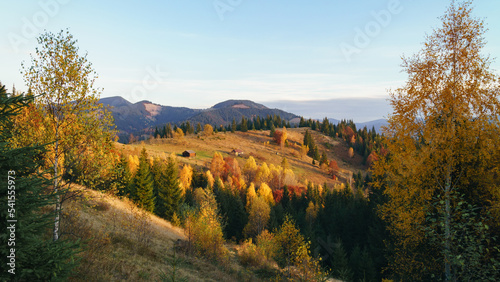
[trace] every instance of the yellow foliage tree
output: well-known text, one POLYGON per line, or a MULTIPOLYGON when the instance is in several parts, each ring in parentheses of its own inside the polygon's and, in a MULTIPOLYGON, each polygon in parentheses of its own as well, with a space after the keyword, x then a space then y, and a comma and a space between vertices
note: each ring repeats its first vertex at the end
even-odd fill
POLYGON ((306 210, 306 220, 309 224, 313 224, 317 216, 318 211, 318 207, 311 201, 310 201, 306 210))
POLYGON ((192 248, 198 254, 205 257, 223 262, 226 260, 228 251, 224 245, 225 241, 223 235, 221 220, 218 214, 216 201, 214 196, 210 190, 204 190, 198 187, 195 191, 195 195, 198 205, 198 210, 194 213, 190 213, 186 219, 185 228, 188 239, 188 248, 192 248))
POLYGON ((139 159, 137 155, 129 155, 128 158, 128 163, 130 171, 132 174, 136 174, 135 173, 139 164, 139 159))
POLYGON ((79 49, 76 44, 77 42, 69 32, 62 31, 56 34, 46 32, 37 38, 39 46, 31 57, 31 66, 22 64, 24 79, 34 98, 34 106, 29 109, 38 122, 25 124, 27 126, 36 124, 37 128, 23 132, 13 128, 15 138, 19 136, 18 140, 14 139, 12 144, 19 144, 15 141, 28 141, 39 144, 47 144, 47 155, 43 158, 50 168, 51 179, 53 183, 53 191, 56 195, 54 215, 53 240, 58 241, 62 204, 61 193, 64 187, 69 181, 61 182, 66 168, 84 170, 78 176, 79 180, 88 180, 89 167, 93 167, 97 174, 102 171, 107 162, 101 162, 101 157, 111 150, 114 133, 111 129, 113 125, 111 113, 105 109, 98 102, 101 90, 94 86, 97 75, 87 57, 79 54, 79 49), (34 137, 25 135, 30 133, 35 133, 34 137), (83 168, 80 164, 86 164, 83 168))
POLYGON ((282 181, 282 185, 292 186, 297 185, 297 180, 293 171, 294 170, 288 169, 284 169, 283 172, 282 181))
POLYGON ((185 164, 179 174, 179 179, 182 189, 184 192, 183 193, 191 187, 191 184, 193 176, 193 169, 189 164, 185 164))
POLYGON ((208 186, 209 188, 213 188, 213 186, 215 182, 215 180, 210 170, 207 170, 205 174, 206 174, 207 182, 208 182, 208 186))
POLYGON ((282 132, 282 136, 280 142, 280 146, 282 151, 287 140, 288 136, 287 130, 285 126, 284 125, 282 132))
POLYGON ((266 259, 270 259, 273 258, 276 252, 276 245, 274 241, 274 234, 265 229, 256 237, 256 244, 259 251, 266 259))
POLYGON ((274 257, 279 266, 288 268, 288 277, 291 278, 293 274, 290 270, 290 266, 294 266, 299 272, 298 280, 305 281, 325 281, 327 274, 323 272, 319 264, 319 261, 313 258, 310 253, 310 242, 306 242, 299 229, 295 226, 295 222, 287 216, 284 221, 279 230, 275 232, 273 242, 276 248, 274 257))
POLYGON ((255 187, 254 183, 251 183, 247 190, 246 197, 246 210, 249 211, 250 209, 250 207, 253 201, 257 196, 255 189, 255 187))
POLYGON ((263 197, 257 197, 252 200, 250 207, 248 222, 243 231, 247 237, 254 237, 260 234, 266 227, 270 218, 270 207, 268 203, 263 197))
POLYGON ((256 174, 258 169, 258 167, 255 160, 252 156, 250 156, 245 163, 244 167, 243 168, 243 173, 246 181, 249 182, 253 182, 255 179, 256 174))
POLYGON ((175 132, 174 133, 174 138, 181 140, 185 139, 184 138, 184 133, 182 129, 181 128, 177 128, 175 132))
POLYGON ((204 125, 203 134, 205 136, 209 136, 213 135, 213 128, 210 124, 206 124, 204 125))
POLYGON ((262 183, 257 192, 258 196, 265 200, 269 205, 274 205, 274 199, 271 188, 265 183, 262 183))
POLYGON ((271 187, 275 190, 279 189, 284 185, 283 181, 284 171, 282 167, 278 165, 278 167, 272 164, 269 166, 270 174, 268 182, 271 187))
MULTIPOLYGON (((500 110, 498 78, 489 68, 491 60, 480 53, 485 44, 483 35, 485 31, 483 21, 472 17, 471 2, 457 4, 453 2, 442 18, 443 25, 428 36, 421 51, 409 58, 403 58, 403 67, 409 77, 404 86, 391 93, 391 104, 395 112, 389 118, 385 134, 388 138, 386 144, 389 154, 376 162, 373 170, 376 188, 383 189, 389 201, 380 208, 381 215, 388 223, 391 234, 396 238, 389 266, 399 278, 415 280, 426 279, 421 275, 432 272, 450 281, 455 279, 461 265, 452 261, 458 256, 454 235, 456 231, 454 224, 456 218, 459 198, 476 206, 482 207, 484 212, 498 208, 500 198, 498 173, 499 169, 500 124, 499 120, 500 110), (442 250, 429 249, 429 228, 433 228, 427 219, 431 215, 440 219, 439 228, 434 228, 442 243, 433 247, 442 250)), ((478 257, 486 257, 484 252, 478 257)))
POLYGON ((300 281, 327 281, 328 277, 328 273, 324 272, 321 268, 319 260, 312 257, 310 249, 310 242, 305 242, 304 244, 300 245, 298 249, 295 254, 294 265, 298 271, 300 276, 300 281))
POLYGON ((302 159, 306 156, 309 151, 309 146, 305 145, 301 145, 300 150, 300 158, 302 159))
POLYGON ((258 169, 256 174, 255 181, 257 183, 261 183, 266 182, 269 180, 270 172, 268 165, 264 162, 258 169))
POLYGON ((354 156, 354 151, 352 147, 351 146, 348 150, 348 156, 351 158, 355 157, 354 156))
POLYGON ((211 162, 210 170, 215 178, 220 178, 224 171, 224 168, 225 162, 222 156, 219 152, 215 152, 211 162))

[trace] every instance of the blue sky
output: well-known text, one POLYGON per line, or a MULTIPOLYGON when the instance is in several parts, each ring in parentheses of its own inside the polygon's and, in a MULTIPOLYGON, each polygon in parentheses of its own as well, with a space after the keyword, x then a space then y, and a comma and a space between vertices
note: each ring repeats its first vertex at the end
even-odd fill
MULTIPOLYGON (((99 75, 97 85, 103 88, 102 97, 121 96, 132 102, 147 100, 164 105, 206 108, 226 99, 249 99, 260 102, 321 100, 350 99, 382 99, 388 97, 387 90, 402 86, 407 76, 400 71, 401 56, 413 54, 420 49, 425 35, 440 24, 438 17, 444 13, 450 1, 430 0, 362 0, 358 1, 332 0, 307 1, 221 0, 184 1, 178 0, 148 1, 101 1, 42 0, 38 1, 1 1, 2 18, 0 48, 1 59, 0 81, 10 87, 15 83, 17 90, 25 90, 20 69, 22 60, 29 63, 29 54, 34 52, 36 45, 35 36, 45 29, 54 32, 68 28, 78 41, 81 53, 88 52, 88 58, 99 75), (350 55, 345 51, 357 49, 350 55), (359 36, 361 30, 365 38, 359 36)), ((485 34, 488 42, 485 52, 496 58, 500 53, 500 0, 475 0, 475 16, 485 18, 489 31, 485 34)), ((368 117, 358 107, 356 117, 360 122, 373 117, 386 117, 386 108, 368 117)), ((500 70, 499 60, 493 62, 492 69, 500 70)), ((340 118, 332 107, 329 117, 340 118)), ((313 113, 307 113, 314 118, 322 118, 313 113)))

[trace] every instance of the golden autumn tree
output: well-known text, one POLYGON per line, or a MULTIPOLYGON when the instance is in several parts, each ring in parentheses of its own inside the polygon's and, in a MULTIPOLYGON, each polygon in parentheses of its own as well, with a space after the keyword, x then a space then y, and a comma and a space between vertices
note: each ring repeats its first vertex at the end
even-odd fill
POLYGON ((193 178, 193 169, 189 164, 185 164, 180 172, 179 176, 179 180, 183 191, 182 193, 184 196, 185 191, 189 189, 190 189, 192 180, 193 178))
POLYGON ((257 193, 256 195, 255 187, 254 183, 250 183, 249 187, 247 188, 246 199, 246 210, 249 211, 250 209, 250 207, 255 198, 257 198, 257 193))
POLYGON ((253 182, 255 178, 258 167, 255 160, 252 156, 250 156, 245 163, 244 167, 243 168, 243 173, 246 181, 249 182, 253 182))
POLYGON ((214 178, 219 178, 223 175, 222 174, 224 171, 225 162, 222 156, 219 152, 215 152, 211 162, 210 169, 214 178))
POLYGON ((127 163, 132 174, 136 174, 135 173, 139 164, 139 159, 137 155, 129 155, 128 157, 128 161, 127 163))
POLYGON ((299 152, 300 156, 301 161, 305 156, 306 156, 309 151, 309 146, 305 145, 301 145, 299 152))
POLYGON ((255 182, 257 183, 261 183, 266 182, 268 181, 271 173, 267 163, 264 162, 257 170, 255 178, 255 182))
POLYGON ((263 199, 270 205, 274 205, 274 199, 271 188, 265 183, 262 183, 257 192, 257 195, 263 199))
POLYGON ((268 222, 270 218, 270 212, 271 210, 268 202, 264 198, 259 196, 254 198, 251 202, 249 210, 249 215, 248 222, 243 231, 247 237, 255 237, 259 235, 267 226, 268 222))
MULTIPOLYGON (((477 242, 464 245, 464 226, 471 226, 481 220, 480 215, 469 222, 464 221, 460 206, 465 202, 482 210, 482 214, 498 211, 500 195, 499 162, 500 110, 498 78, 490 69, 490 59, 481 52, 485 44, 484 36, 485 30, 483 21, 472 17, 471 1, 456 4, 454 0, 442 18, 443 25, 426 38, 423 48, 413 56, 404 58, 402 66, 409 78, 404 86, 390 93, 393 110, 386 129, 388 155, 380 158, 374 165, 375 188, 383 188, 388 200, 380 209, 381 216, 387 223, 394 240, 393 251, 389 261, 389 267, 398 279, 416 280, 431 279, 429 275, 434 274, 446 280, 464 279, 464 263, 459 258, 465 254, 467 248, 482 243, 477 242)), ((479 265, 487 265, 491 255, 484 247, 475 254, 479 265)), ((480 279, 474 273, 472 280, 480 279)), ((465 261, 473 260, 471 255, 465 261)), ((483 235, 476 231, 475 236, 483 235)))
POLYGON ((209 136, 213 135, 214 131, 213 127, 209 124, 205 124, 203 130, 203 135, 205 136, 209 136))
POLYGON ((207 170, 206 173, 205 173, 209 189, 210 188, 212 188, 214 186, 215 180, 210 170, 207 170))
POLYGON ((211 190, 205 190, 201 188, 197 188, 194 193, 195 199, 198 206, 195 212, 190 212, 186 219, 185 227, 188 239, 188 248, 193 248, 198 254, 210 259, 216 259, 220 262, 225 262, 228 250, 224 245, 225 241, 223 235, 221 219, 218 213, 217 203, 211 190))
MULTIPOLYGON (((54 193, 58 193, 63 188, 61 178, 63 174, 67 173, 71 174, 71 170, 64 167, 86 169, 78 177, 88 177, 88 166, 95 166, 98 171, 108 162, 100 162, 111 147, 114 133, 111 129, 113 125, 111 114, 98 103, 101 90, 94 85, 97 75, 86 55, 80 55, 77 42, 69 32, 62 31, 56 34, 46 32, 38 38, 39 47, 31 57, 31 66, 23 65, 23 71, 24 79, 35 99, 33 111, 39 111, 41 118, 36 129, 41 133, 24 140, 30 140, 34 143, 47 144, 48 152, 45 159, 52 175, 54 193)), ((53 235, 53 241, 58 240, 62 199, 58 194, 56 202, 53 235)))

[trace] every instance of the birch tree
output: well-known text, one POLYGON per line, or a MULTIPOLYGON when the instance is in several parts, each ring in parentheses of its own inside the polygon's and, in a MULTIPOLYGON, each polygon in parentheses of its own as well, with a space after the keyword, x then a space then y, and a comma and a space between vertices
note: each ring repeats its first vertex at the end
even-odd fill
POLYGON ((375 163, 375 187, 384 188, 389 201, 380 208, 381 215, 389 224, 389 229, 396 240, 389 266, 399 278, 416 280, 423 279, 422 273, 439 273, 447 282, 455 279, 457 270, 451 262, 458 249, 454 243, 457 239, 454 235, 454 223, 458 217, 456 198, 461 198, 486 212, 498 207, 499 199, 498 154, 500 130, 499 117, 500 111, 498 77, 490 68, 491 59, 481 52, 485 45, 484 34, 486 30, 483 21, 472 16, 471 1, 457 3, 453 0, 442 19, 442 25, 426 38, 423 48, 412 57, 404 57, 402 66, 409 78, 404 86, 392 92, 390 102, 393 108, 385 133, 388 138, 386 145, 390 154, 375 163), (442 237, 442 246, 431 245, 426 237, 425 227, 428 215, 442 214, 439 230, 435 233, 442 237), (444 205, 434 205, 437 198, 444 205))
POLYGON ((46 161, 51 171, 53 182, 53 192, 58 195, 56 200, 53 236, 54 241, 59 239, 60 214, 62 201, 58 193, 63 187, 60 177, 64 174, 63 160, 70 155, 82 158, 91 157, 98 161, 98 156, 110 148, 113 135, 111 114, 98 103, 101 90, 94 85, 97 75, 86 55, 80 55, 77 42, 69 32, 62 31, 56 34, 49 32, 44 33, 37 39, 39 46, 31 56, 31 65, 27 66, 23 62, 22 70, 25 82, 35 97, 35 104, 37 111, 41 113, 43 117, 38 125, 38 130, 43 133, 43 140, 32 140, 32 142, 49 143, 46 161), (93 152, 87 152, 91 148, 93 152), (82 155, 82 151, 87 153, 82 155))

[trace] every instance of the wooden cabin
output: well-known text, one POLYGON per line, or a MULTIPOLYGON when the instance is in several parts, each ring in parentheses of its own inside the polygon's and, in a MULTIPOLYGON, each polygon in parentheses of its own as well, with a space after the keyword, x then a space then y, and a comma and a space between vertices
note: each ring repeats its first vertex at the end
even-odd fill
POLYGON ((231 154, 235 155, 236 156, 240 156, 244 154, 243 150, 239 149, 235 149, 233 150, 232 150, 231 154))
POLYGON ((182 155, 184 157, 190 158, 192 157, 196 157, 196 152, 192 150, 187 150, 183 152, 182 155))

